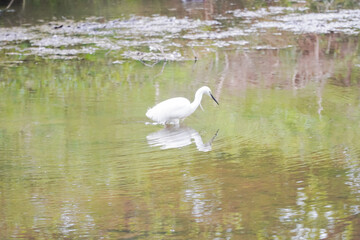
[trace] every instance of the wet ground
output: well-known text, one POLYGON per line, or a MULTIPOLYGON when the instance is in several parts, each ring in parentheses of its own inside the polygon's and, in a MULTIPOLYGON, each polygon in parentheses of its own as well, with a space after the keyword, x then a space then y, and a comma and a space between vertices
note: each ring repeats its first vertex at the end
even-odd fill
POLYGON ((359 239, 360 185, 360 146, 358 142, 360 113, 359 7, 350 9, 311 5, 299 1, 285 6, 275 3, 257 6, 244 2, 214 1, 152 1, 150 5, 136 1, 94 1, 85 5, 63 1, 55 6, 26 1, 1 12, 0 35, 0 225, 0 238, 53 239, 318 239, 359 239), (146 109, 163 100, 177 95, 193 99, 195 90, 204 85, 209 85, 220 106, 205 96, 202 103, 205 111, 198 110, 178 127, 153 126, 145 116, 146 109))

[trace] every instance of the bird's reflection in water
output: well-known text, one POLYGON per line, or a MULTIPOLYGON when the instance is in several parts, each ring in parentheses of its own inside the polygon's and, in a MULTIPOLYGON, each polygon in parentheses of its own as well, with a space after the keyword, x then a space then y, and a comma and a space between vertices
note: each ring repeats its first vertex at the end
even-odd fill
POLYGON ((198 150, 203 152, 207 152, 213 150, 211 145, 213 141, 217 135, 219 130, 217 130, 213 137, 207 143, 203 143, 202 138, 199 133, 195 130, 186 126, 169 126, 165 128, 153 133, 149 134, 147 137, 148 144, 152 147, 159 147, 162 149, 180 148, 191 144, 194 142, 198 150))

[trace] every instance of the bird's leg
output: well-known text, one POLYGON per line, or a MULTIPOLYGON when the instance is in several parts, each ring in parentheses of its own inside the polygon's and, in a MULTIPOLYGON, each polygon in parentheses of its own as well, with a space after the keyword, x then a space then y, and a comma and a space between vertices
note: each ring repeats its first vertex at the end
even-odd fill
POLYGON ((202 106, 200 102, 200 107, 202 110, 203 112, 204 110, 202 106))

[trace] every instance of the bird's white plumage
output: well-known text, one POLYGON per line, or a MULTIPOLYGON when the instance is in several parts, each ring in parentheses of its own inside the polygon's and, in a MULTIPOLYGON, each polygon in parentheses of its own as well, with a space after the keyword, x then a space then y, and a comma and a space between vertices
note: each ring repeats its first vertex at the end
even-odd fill
POLYGON ((178 98, 172 98, 161 102, 152 108, 147 111, 146 116, 152 120, 159 123, 163 124, 170 123, 177 123, 180 121, 179 120, 183 119, 188 116, 192 113, 190 108, 188 107, 191 104, 189 100, 185 98, 181 97, 176 97, 178 98))
POLYGON ((178 124, 180 120, 182 120, 192 114, 197 108, 200 104, 202 97, 204 93, 212 97, 217 104, 217 102, 213 96, 212 96, 210 88, 205 86, 196 91, 194 102, 190 103, 188 99, 181 97, 172 98, 159 103, 152 108, 151 108, 146 112, 146 116, 152 120, 158 123, 163 124, 178 124))

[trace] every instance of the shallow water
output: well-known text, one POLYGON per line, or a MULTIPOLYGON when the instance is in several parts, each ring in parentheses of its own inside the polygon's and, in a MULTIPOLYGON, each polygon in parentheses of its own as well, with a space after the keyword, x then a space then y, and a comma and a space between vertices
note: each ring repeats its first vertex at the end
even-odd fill
MULTIPOLYGON (((182 46, 173 45, 171 51, 151 50, 149 41, 123 51, 101 47, 90 53, 73 53, 74 59, 54 59, 30 49, 37 49, 51 33, 36 35, 30 40, 2 42, 0 81, 0 238, 51 239, 307 239, 358 239, 360 232, 360 146, 358 141, 360 113, 360 91, 359 39, 357 34, 341 30, 326 34, 315 32, 299 34, 295 30, 273 29, 240 35, 245 31, 235 4, 223 9, 218 6, 212 15, 235 16, 234 24, 239 21, 238 29, 222 25, 210 30, 205 14, 197 2, 189 2, 182 5, 186 11, 175 10, 165 4, 167 17, 159 22, 152 9, 146 14, 140 11, 133 11, 138 17, 132 18, 136 24, 146 18, 165 30, 172 16, 192 12, 179 31, 190 38, 172 38, 182 46), (163 100, 175 96, 183 96, 192 100, 196 89, 207 84, 220 103, 219 107, 205 95, 203 99, 204 112, 199 109, 178 127, 164 127, 151 124, 145 116, 146 109, 163 100), (185 58, 177 59, 134 59, 123 54, 130 49, 144 53, 156 52, 162 54, 177 51, 185 58), (199 21, 193 16, 202 16, 199 21)), ((69 50, 59 42, 44 47, 52 50, 69 50)), ((266 10, 264 15, 280 21, 286 18, 266 10)), ((139 36, 139 29, 134 25, 131 42, 139 36)), ((85 20, 86 14, 75 24, 93 24, 85 20)), ((41 23, 35 26, 35 32, 47 24, 41 23)), ((265 10, 245 14, 252 17, 265 10)), ((104 24, 116 23, 108 19, 104 24)), ((82 39, 95 40, 84 35, 82 39)), ((117 18, 110 13, 108 18, 117 18)), ((165 45, 174 41, 165 41, 165 45)))

